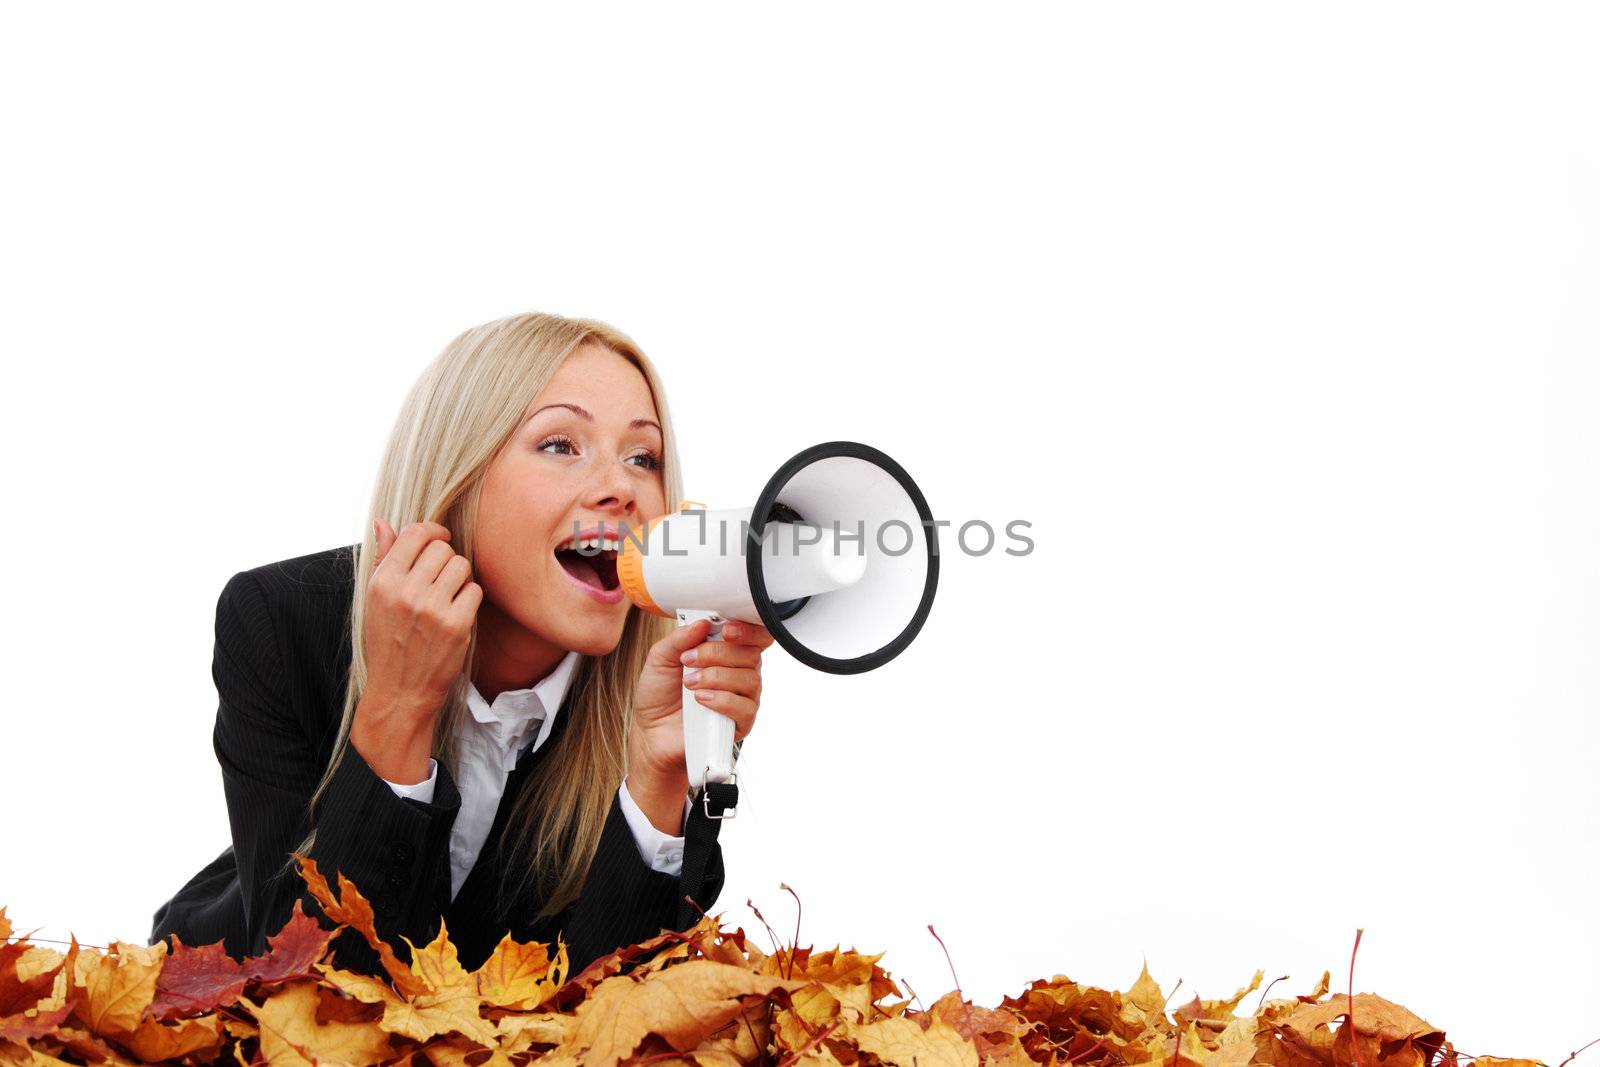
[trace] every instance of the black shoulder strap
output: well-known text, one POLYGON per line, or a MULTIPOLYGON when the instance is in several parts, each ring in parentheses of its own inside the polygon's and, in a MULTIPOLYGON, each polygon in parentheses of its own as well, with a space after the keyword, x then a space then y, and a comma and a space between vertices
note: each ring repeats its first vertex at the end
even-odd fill
POLYGON ((702 910, 708 910, 713 901, 703 899, 706 871, 725 812, 737 807, 738 791, 736 783, 710 782, 694 799, 696 809, 690 813, 685 829, 685 839, 681 883, 687 896, 693 896, 701 906, 699 910, 680 896, 677 928, 684 931, 698 921, 702 910))

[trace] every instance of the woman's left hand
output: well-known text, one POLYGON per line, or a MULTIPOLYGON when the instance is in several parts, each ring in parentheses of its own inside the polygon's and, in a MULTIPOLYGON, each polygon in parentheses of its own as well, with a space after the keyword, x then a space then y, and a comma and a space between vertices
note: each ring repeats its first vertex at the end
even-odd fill
POLYGON ((635 692, 635 714, 629 753, 630 780, 638 773, 645 780, 640 785, 681 796, 689 788, 682 725, 682 702, 686 685, 702 705, 735 721, 734 739, 742 741, 754 726, 761 694, 760 654, 775 641, 766 627, 742 621, 725 622, 720 640, 704 640, 711 624, 702 618, 689 626, 680 626, 652 647, 635 692))

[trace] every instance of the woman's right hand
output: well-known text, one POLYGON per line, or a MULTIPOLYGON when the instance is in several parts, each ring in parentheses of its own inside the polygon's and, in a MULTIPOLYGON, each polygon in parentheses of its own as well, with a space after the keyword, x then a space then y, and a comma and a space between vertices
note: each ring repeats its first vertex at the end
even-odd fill
POLYGON ((364 606, 363 645, 368 677, 352 723, 350 740, 377 775, 389 781, 410 784, 427 779, 434 728, 445 701, 461 672, 482 595, 481 587, 471 580, 471 565, 448 545, 450 530, 436 522, 411 522, 398 535, 380 518, 375 523, 377 543, 364 606))

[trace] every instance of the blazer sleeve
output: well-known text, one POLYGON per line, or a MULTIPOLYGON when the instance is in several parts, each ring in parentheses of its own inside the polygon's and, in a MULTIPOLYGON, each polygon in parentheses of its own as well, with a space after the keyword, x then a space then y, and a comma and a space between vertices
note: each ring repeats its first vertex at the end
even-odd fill
POLYGON ((591 961, 620 947, 641 942, 676 926, 678 904, 683 894, 690 894, 704 911, 710 911, 724 884, 724 871, 720 845, 714 839, 720 823, 708 819, 698 805, 690 811, 684 835, 697 832, 710 834, 713 846, 701 886, 684 886, 682 875, 668 875, 645 863, 622 809, 620 795, 614 794, 598 847, 581 894, 566 910, 561 936, 568 946, 570 972, 576 974, 591 961))
MULTIPOLYGON (((243 910, 243 929, 236 932, 245 952, 258 955, 289 917, 296 899, 310 915, 320 914, 290 858, 309 830, 308 804, 324 769, 324 755, 316 740, 327 724, 291 701, 280 640, 260 585, 247 571, 229 580, 218 600, 213 674, 220 700, 212 741, 222 772, 243 910)), ((317 835, 309 854, 333 887, 342 871, 374 905, 376 931, 406 959, 403 934, 419 945, 433 938, 449 901, 448 841, 461 798, 447 768, 441 766, 432 803, 397 796, 353 747, 348 745, 318 806, 317 835)), ((371 973, 377 970, 377 956, 355 933, 346 931, 334 943, 338 965, 371 973)))

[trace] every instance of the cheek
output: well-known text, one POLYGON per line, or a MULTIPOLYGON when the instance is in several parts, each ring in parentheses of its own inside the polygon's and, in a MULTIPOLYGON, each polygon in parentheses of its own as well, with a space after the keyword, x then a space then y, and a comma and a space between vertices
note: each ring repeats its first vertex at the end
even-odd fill
POLYGON ((548 582, 547 564, 554 562, 548 547, 554 541, 559 514, 551 508, 552 490, 531 477, 515 478, 502 471, 500 476, 487 479, 479 503, 475 550, 477 578, 487 593, 508 593, 548 582))

